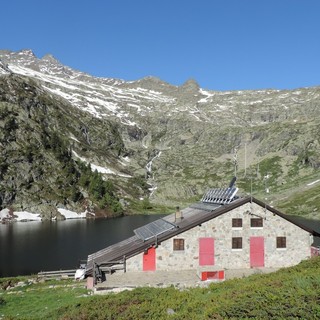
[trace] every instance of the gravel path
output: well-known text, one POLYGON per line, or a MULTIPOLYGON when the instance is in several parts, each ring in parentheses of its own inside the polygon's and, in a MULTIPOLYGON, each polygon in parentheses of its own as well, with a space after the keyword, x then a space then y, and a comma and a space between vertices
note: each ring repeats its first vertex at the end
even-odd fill
MULTIPOLYGON (((137 287, 164 287, 173 286, 179 289, 183 289, 193 287, 206 287, 213 281, 201 281, 195 270, 180 270, 178 271, 166 271, 144 272, 132 272, 124 273, 119 271, 111 275, 107 275, 106 281, 97 284, 94 289, 94 293, 98 294, 102 294, 110 292, 120 292, 124 290, 131 290, 137 287)), ((226 280, 234 278, 242 278, 254 274, 259 274, 273 272, 278 269, 270 269, 264 268, 262 269, 247 269, 225 270, 225 276, 226 280)))

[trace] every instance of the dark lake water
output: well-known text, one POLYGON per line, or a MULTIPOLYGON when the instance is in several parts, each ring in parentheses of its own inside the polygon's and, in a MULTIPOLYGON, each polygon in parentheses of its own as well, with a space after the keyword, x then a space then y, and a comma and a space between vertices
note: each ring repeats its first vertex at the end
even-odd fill
POLYGON ((164 215, 137 215, 111 219, 92 219, 88 220, 82 219, 53 222, 29 222, 6 224, 0 224, 0 277, 35 274, 41 271, 46 271, 64 269, 74 269, 78 267, 80 260, 86 260, 87 255, 134 235, 133 230, 139 227, 162 217, 164 215))
MULTIPOLYGON (((164 215, 139 215, 137 216, 130 216, 113 219, 71 220, 52 222, 37 222, 15 223, 6 225, 0 224, 0 277, 35 274, 41 271, 46 271, 64 269, 74 269, 78 267, 80 260, 86 260, 88 255, 110 245, 134 235, 133 230, 143 225, 153 221, 164 215)), ((295 217, 296 220, 308 227, 312 228, 320 233, 320 220, 310 220, 299 217, 295 217)), ((315 237, 315 245, 320 247, 320 239, 315 237)))

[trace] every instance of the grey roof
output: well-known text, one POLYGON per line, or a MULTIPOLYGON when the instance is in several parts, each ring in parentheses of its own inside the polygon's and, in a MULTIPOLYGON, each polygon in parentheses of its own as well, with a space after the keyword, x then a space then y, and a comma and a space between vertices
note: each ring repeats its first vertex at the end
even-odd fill
POLYGON ((188 207, 188 208, 182 210, 183 212, 183 218, 176 221, 176 214, 174 213, 155 221, 155 224, 148 224, 145 226, 135 230, 135 235, 125 240, 98 251, 88 256, 86 269, 86 273, 89 274, 92 272, 93 264, 102 264, 107 262, 120 260, 124 257, 129 258, 147 249, 153 245, 180 233, 182 231, 190 224, 198 224, 199 217, 205 217, 210 215, 211 211, 188 207))

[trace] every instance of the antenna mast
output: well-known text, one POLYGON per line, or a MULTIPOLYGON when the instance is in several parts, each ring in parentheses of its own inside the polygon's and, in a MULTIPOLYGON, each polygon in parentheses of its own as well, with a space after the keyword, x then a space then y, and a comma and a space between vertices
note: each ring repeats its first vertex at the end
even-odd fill
POLYGON ((238 164, 237 159, 237 147, 235 147, 234 150, 234 155, 233 159, 234 163, 234 176, 237 177, 237 168, 238 164))
POLYGON ((244 149, 245 156, 244 154, 244 177, 246 177, 246 165, 247 167, 246 162, 246 155, 247 157, 246 152, 246 141, 244 147, 245 151, 244 149))

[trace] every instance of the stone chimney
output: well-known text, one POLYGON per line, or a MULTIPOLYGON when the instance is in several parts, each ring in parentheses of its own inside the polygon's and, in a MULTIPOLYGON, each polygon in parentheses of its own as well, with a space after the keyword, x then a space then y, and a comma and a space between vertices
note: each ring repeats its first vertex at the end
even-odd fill
POLYGON ((181 221, 183 218, 183 216, 182 211, 181 211, 179 206, 176 207, 175 218, 175 222, 181 221))

